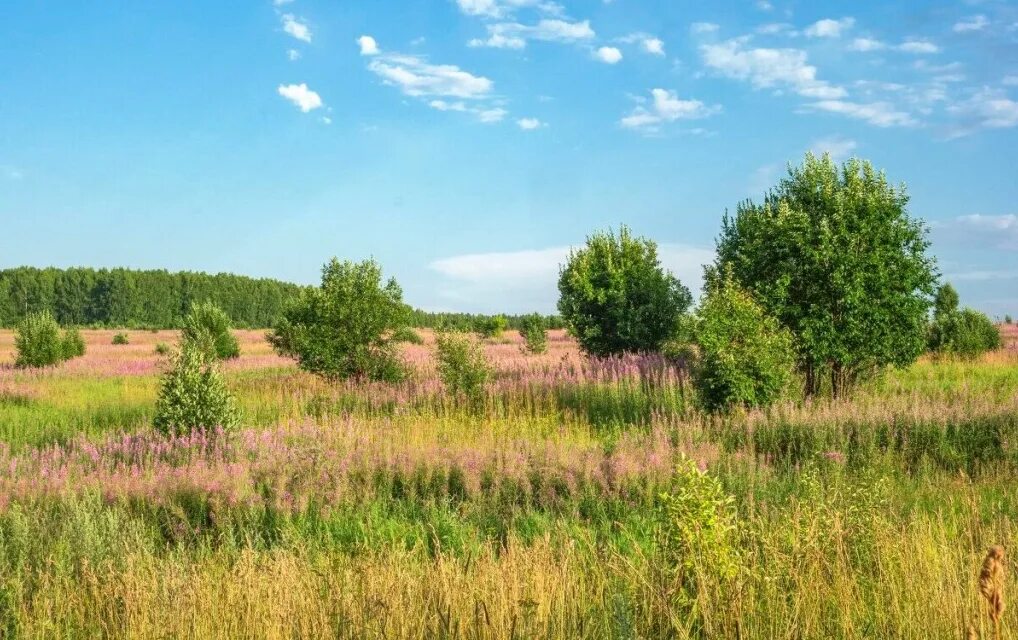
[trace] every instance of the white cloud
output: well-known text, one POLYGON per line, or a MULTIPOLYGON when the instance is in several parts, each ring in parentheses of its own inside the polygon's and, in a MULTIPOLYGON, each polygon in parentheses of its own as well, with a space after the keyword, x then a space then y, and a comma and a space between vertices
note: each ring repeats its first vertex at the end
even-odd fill
POLYGON ((909 39, 898 45, 890 45, 884 42, 870 38, 862 37, 854 39, 848 47, 849 50, 859 52, 868 52, 886 50, 894 50, 906 53, 915 54, 932 54, 937 53, 941 50, 937 45, 927 40, 909 39))
POLYGON ((609 64, 615 64, 623 59, 621 51, 617 48, 614 47, 602 46, 595 52, 594 57, 602 62, 609 64))
POLYGON ((301 56, 301 54, 298 50, 294 49, 289 49, 287 52, 287 56, 290 61, 294 61, 298 60, 301 56))
MULTIPOLYGON (((535 309, 551 313, 558 297, 557 282, 560 265, 564 265, 573 247, 562 246, 543 249, 458 255, 433 261, 428 267, 449 280, 441 291, 444 297, 457 303, 473 305, 474 309, 509 312, 527 312, 535 309), (506 300, 516 301, 517 307, 506 308, 506 300)), ((663 267, 671 272, 697 296, 702 286, 702 267, 714 261, 714 250, 673 243, 658 244, 659 258, 663 267)))
POLYGON ((372 37, 367 35, 363 35, 356 39, 360 49, 360 55, 365 56, 370 56, 377 55, 379 51, 376 40, 372 37))
POLYGON ((802 96, 821 99, 836 99, 847 95, 844 89, 817 78, 817 68, 807 63, 807 55, 803 50, 788 48, 779 49, 769 48, 746 49, 742 47, 745 39, 733 39, 721 43, 701 46, 700 50, 706 66, 730 78, 751 82, 755 88, 777 88, 788 87, 802 96))
POLYGON ((759 26, 755 30, 756 33, 763 35, 774 35, 781 34, 796 35, 799 33, 792 29, 792 25, 785 23, 768 23, 759 26))
POLYGON ((841 36, 843 31, 850 29, 855 23, 855 19, 850 17, 838 19, 823 19, 816 22, 810 26, 805 30, 805 35, 814 38, 837 38, 841 36))
POLYGON ((544 125, 539 119, 535 118, 522 118, 517 120, 517 124, 520 129, 525 130, 534 130, 539 128, 544 125))
POLYGON ((951 131, 950 137, 958 137, 970 133, 979 128, 1009 128, 1018 126, 1018 102, 1011 99, 999 91, 991 89, 982 89, 964 101, 947 107, 948 112, 959 119, 962 123, 951 131))
POLYGON ((1018 250, 1018 214, 992 215, 972 214, 958 217, 946 227, 956 229, 964 229, 966 233, 975 235, 965 238, 971 243, 981 245, 989 244, 997 248, 1011 250, 1018 250))
POLYGON ((855 140, 839 136, 833 136, 818 139, 812 142, 809 149, 818 155, 829 153, 834 162, 840 162, 848 158, 858 146, 855 140))
POLYGON ((299 40, 310 43, 312 40, 312 35, 309 26, 305 23, 296 18, 293 14, 285 14, 281 16, 283 28, 286 33, 299 40))
POLYGON ((528 40, 569 43, 592 39, 596 35, 590 26, 589 21, 573 22, 560 19, 542 19, 534 25, 526 25, 514 22, 505 22, 486 25, 488 36, 485 40, 476 38, 468 41, 468 46, 517 49, 524 48, 528 40))
POLYGON ((464 14, 488 18, 501 18, 511 14, 520 9, 533 8, 550 15, 557 15, 562 13, 562 7, 554 2, 543 0, 457 0, 457 5, 464 14))
POLYGON ((323 103, 319 95, 314 91, 309 89, 305 83, 298 84, 280 85, 277 90, 279 95, 290 101, 303 112, 306 113, 323 106, 323 103))
POLYGON ((502 121, 508 113, 505 109, 498 107, 479 110, 477 113, 478 119, 483 123, 496 123, 502 121))
POLYGON ((291 3, 295 0, 273 0, 273 5, 278 7, 279 6, 283 6, 291 3))
POLYGON ((772 11, 773 7, 772 3, 768 0, 757 0, 755 4, 758 9, 764 11, 772 11))
POLYGON ((718 31, 719 27, 717 24, 708 22, 693 22, 690 27, 691 32, 696 34, 711 33, 718 31))
POLYGON ((664 45, 663 41, 658 38, 648 38, 641 41, 641 46, 644 51, 650 54, 664 56, 665 54, 664 45))
POLYGON ((419 56, 399 54, 385 54, 373 58, 367 67, 382 79, 385 83, 399 88, 404 94, 415 97, 438 96, 468 99, 477 99, 487 97, 493 88, 493 82, 487 78, 474 75, 454 65, 437 65, 429 63, 419 56))
POLYGON ((983 15, 974 15, 958 22, 953 25, 953 31, 959 33, 978 31, 985 29, 989 24, 989 20, 983 15))
POLYGON ((882 50, 887 48, 886 44, 877 40, 869 38, 857 38, 848 46, 849 50, 862 52, 866 52, 882 50))
POLYGON ((841 100, 821 100, 810 104, 809 106, 821 110, 839 114, 849 117, 862 120, 879 127, 904 126, 912 126, 919 123, 908 113, 897 109, 891 104, 887 102, 879 102, 863 103, 841 100))
POLYGON ((682 119, 698 119, 708 117, 717 113, 722 109, 719 105, 709 106, 698 100, 683 100, 678 98, 675 92, 659 88, 651 90, 652 100, 649 108, 640 104, 628 115, 623 117, 619 122, 623 127, 648 132, 658 131, 660 125, 682 119))
POLYGON ((938 53, 940 50, 938 46, 933 43, 926 40, 916 40, 907 40, 898 46, 897 49, 903 52, 915 54, 931 54, 938 53))

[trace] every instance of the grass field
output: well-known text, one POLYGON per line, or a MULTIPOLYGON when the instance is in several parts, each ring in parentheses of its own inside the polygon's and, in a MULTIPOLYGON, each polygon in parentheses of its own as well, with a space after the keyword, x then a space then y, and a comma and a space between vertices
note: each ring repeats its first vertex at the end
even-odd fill
MULTIPOLYGON (((432 337, 405 350, 415 374, 401 385, 327 383, 274 355, 259 331, 238 332, 243 354, 224 368, 244 414, 241 430, 166 438, 150 430, 161 362, 154 345, 177 341, 175 332, 129 332, 130 345, 113 346, 113 331, 84 331, 89 353, 54 370, 15 370, 12 333, 0 337, 0 637, 184 637, 715 638, 931 638, 994 637, 977 584, 980 564, 991 543, 1013 550, 1018 528, 1018 333, 1007 327, 1007 347, 976 362, 922 362, 872 381, 844 401, 789 402, 770 411, 716 419, 696 412, 685 378, 658 357, 587 361, 565 334, 552 332, 546 355, 523 355, 517 334, 485 346, 497 373, 480 403, 457 401, 444 395, 431 354, 432 337)), ((1013 611, 1005 611, 1001 637, 1018 637, 1013 611)))

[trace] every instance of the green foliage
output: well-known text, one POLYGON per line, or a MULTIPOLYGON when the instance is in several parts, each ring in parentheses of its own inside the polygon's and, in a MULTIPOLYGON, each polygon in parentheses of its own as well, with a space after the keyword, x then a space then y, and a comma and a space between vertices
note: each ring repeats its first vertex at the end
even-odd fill
POLYGON ((214 356, 214 339, 206 332, 198 332, 183 341, 179 352, 172 357, 170 369, 162 375, 152 426, 166 434, 184 434, 197 429, 208 430, 216 428, 231 429, 239 423, 239 414, 233 397, 227 388, 225 379, 217 367, 217 360, 214 356))
POLYGON ((240 357, 240 349, 238 341, 232 332, 230 317, 212 301, 206 301, 193 306, 184 321, 182 336, 183 340, 194 340, 200 333, 204 332, 211 336, 213 352, 217 358, 224 360, 240 357))
POLYGON ((501 338, 508 325, 507 318, 503 315, 496 315, 480 318, 475 325, 475 330, 481 337, 491 339, 501 338))
POLYGON ((895 187, 869 164, 852 158, 839 169, 826 153, 821 159, 808 153, 802 165, 792 169, 760 205, 748 201, 739 205, 735 218, 725 215, 718 243, 717 271, 729 269, 735 278, 771 315, 792 331, 808 394, 818 393, 827 374, 834 395, 859 378, 889 365, 903 366, 913 362, 923 352, 926 316, 936 278, 933 259, 927 255, 926 227, 907 213, 908 198, 904 186, 895 187))
POLYGON ((1010 326, 1013 322, 1012 316, 1008 314, 1005 314, 1004 319, 1004 323, 1010 326))
POLYGON ((127 333, 123 332, 118 332, 113 336, 111 344, 116 345, 125 345, 129 344, 129 337, 127 333))
POLYGON ((559 277, 560 298, 558 308, 570 331, 587 353, 598 356, 616 355, 626 352, 658 351, 675 330, 680 318, 692 302, 690 292, 676 278, 661 267, 655 242, 633 236, 628 227, 622 226, 617 234, 610 231, 596 233, 588 238, 585 248, 572 252, 559 277))
POLYGON ((1002 341, 999 329, 986 315, 972 309, 957 309, 958 299, 955 293, 952 298, 953 289, 950 284, 945 284, 939 290, 937 296, 936 312, 929 328, 928 345, 930 351, 940 355, 952 355, 972 359, 987 351, 993 350, 1001 347, 1002 341), (942 295, 945 290, 949 290, 946 295, 942 295))
POLYGON ((51 314, 47 312, 28 314, 17 326, 15 337, 15 345, 17 352, 16 367, 42 367, 56 365, 66 359, 59 326, 51 314))
POLYGON ((392 332, 391 341, 395 343, 404 343, 418 345, 424 345, 424 340, 418 332, 409 327, 401 327, 392 332))
POLYGON ((461 395, 474 399, 479 398, 492 373, 481 344, 467 334, 459 332, 442 332, 437 335, 436 352, 440 377, 447 391, 454 395, 461 395))
POLYGON ((155 345, 154 350, 157 355, 168 355, 172 350, 169 344, 165 342, 160 342, 155 345))
POLYGON ((547 351, 547 330, 544 318, 539 314, 535 313, 523 317, 520 322, 520 332, 525 341, 526 350, 534 354, 540 354, 547 351))
POLYGON ((692 379, 702 405, 710 411, 722 411, 737 407, 765 407, 780 399, 790 380, 794 364, 794 352, 790 333, 786 330, 729 277, 722 278, 709 272, 707 291, 693 322, 692 331, 697 353, 691 360, 692 379))
POLYGON ((954 287, 949 283, 945 283, 937 289, 935 296, 933 308, 935 317, 947 315, 958 311, 960 301, 958 294, 954 287))
POLYGON ((393 335, 407 326, 409 310, 402 300, 402 290, 393 278, 383 287, 381 266, 373 260, 356 263, 333 259, 323 269, 321 287, 304 289, 299 297, 284 310, 283 318, 268 338, 279 353, 296 358, 301 368, 330 378, 397 381, 405 377, 405 366, 398 356, 393 335))
POLYGON ((67 329, 64 333, 62 341, 62 346, 63 358, 66 360, 85 355, 86 351, 86 343, 78 330, 72 327, 67 329))

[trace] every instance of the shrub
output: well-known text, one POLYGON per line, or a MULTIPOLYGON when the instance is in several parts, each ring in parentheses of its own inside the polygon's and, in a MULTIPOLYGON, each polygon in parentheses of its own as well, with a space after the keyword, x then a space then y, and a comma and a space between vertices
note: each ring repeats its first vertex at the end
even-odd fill
POLYGON ((213 353, 218 358, 223 360, 237 358, 241 354, 238 341, 231 331, 231 322, 229 316, 210 300, 193 306, 184 320, 182 334, 183 340, 194 340, 200 332, 204 332, 211 336, 213 353))
POLYGON ((171 348, 168 343, 163 342, 158 342, 155 346, 154 350, 157 355, 167 355, 171 352, 171 348))
POLYGON ((112 341, 112 345, 125 345, 129 344, 129 337, 127 333, 123 332, 118 332, 113 336, 112 341))
POLYGON ((18 325, 16 329, 15 344, 17 352, 16 367, 40 367, 56 365, 66 359, 63 342, 61 338, 59 325, 49 312, 40 312, 26 315, 18 325))
POLYGON ((482 338, 496 339, 502 337, 508 325, 507 320, 504 315, 494 315, 496 316, 482 317, 476 322, 475 330, 482 338))
POLYGON ((217 367, 217 360, 214 356, 213 337, 207 333, 199 332, 182 342, 180 350, 171 358, 171 367, 162 376, 153 422, 155 428, 166 434, 183 434, 198 429, 207 430, 219 427, 230 429, 238 423, 239 415, 233 398, 227 388, 224 377, 217 367))
POLYGON ((929 327, 928 344, 930 351, 942 355, 955 355, 964 358, 974 358, 987 351, 999 348, 1002 342, 999 330, 987 315, 971 309, 958 309, 958 296, 948 282, 938 290, 935 300, 935 311, 933 321, 929 327))
POLYGON ((410 327, 401 327, 393 332, 390 341, 398 343, 405 343, 417 345, 424 345, 424 340, 420 334, 410 327))
POLYGON ((1005 314, 1004 319, 1004 323, 1010 326, 1013 322, 1012 316, 1008 314, 1005 314))
POLYGON ((616 236, 612 231, 597 233, 589 237, 584 248, 571 253, 559 277, 560 298, 558 308, 566 325, 585 352, 598 356, 616 355, 625 352, 657 351, 673 333, 680 318, 692 302, 690 292, 676 278, 661 267, 655 242, 634 236, 624 225, 616 236))
POLYGON ((479 398, 491 374, 481 343, 466 334, 457 332, 444 332, 438 334, 436 343, 438 366, 440 377, 448 392, 455 395, 461 394, 467 397, 475 399, 479 398))
POLYGON ((334 258, 323 267, 321 287, 304 289, 298 298, 284 310, 282 319, 268 338, 278 353, 296 358, 301 368, 327 377, 396 381, 406 377, 405 365, 400 359, 392 336, 408 324, 409 310, 402 300, 402 290, 392 278, 383 287, 381 267, 373 260, 355 263, 349 261, 341 262, 334 258))
POLYGON ((86 343, 78 330, 72 327, 65 331, 62 341, 62 347, 63 357, 65 360, 85 355, 86 351, 86 343))
POLYGON ((691 359, 692 379, 702 406, 711 411, 722 411, 737 407, 767 407, 780 398, 790 380, 794 364, 794 353, 790 333, 765 313, 761 306, 729 277, 720 278, 709 270, 707 292, 691 325, 697 353, 691 359))
POLYGON ((538 354, 546 352, 547 348, 547 332, 545 320, 540 314, 535 313, 521 317, 519 323, 521 336, 524 338, 527 352, 538 354))

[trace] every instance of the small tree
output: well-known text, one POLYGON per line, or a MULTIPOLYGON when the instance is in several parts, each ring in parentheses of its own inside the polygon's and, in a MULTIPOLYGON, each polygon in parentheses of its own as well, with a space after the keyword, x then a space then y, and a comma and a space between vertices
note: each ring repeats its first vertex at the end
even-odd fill
POLYGON ((569 330, 587 353, 598 356, 618 355, 625 352, 658 351, 675 330, 680 318, 692 302, 690 292, 676 278, 661 267, 655 242, 633 236, 628 227, 622 226, 617 234, 610 231, 597 233, 589 237, 584 248, 571 253, 565 266, 561 269, 558 286, 560 293, 558 308, 569 330))
POLYGON ((1010 326, 1013 322, 1012 316, 1009 314, 1005 314, 1004 319, 1004 323, 1010 326))
POLYGON ((114 345, 126 345, 130 342, 128 334, 124 332, 117 332, 113 337, 111 343, 114 345))
POLYGON ((296 358, 300 368, 328 377, 396 381, 405 377, 405 365, 399 357, 395 339, 408 324, 409 310, 402 300, 402 290, 392 278, 383 287, 381 266, 373 260, 356 263, 334 259, 323 267, 321 287, 304 289, 298 298, 285 309, 282 319, 268 338, 279 353, 296 358))
POLYGON ((154 427, 163 433, 177 435, 200 429, 207 430, 219 427, 226 429, 233 428, 239 421, 239 414, 234 400, 227 388, 224 377, 217 367, 217 359, 213 356, 214 350, 213 337, 206 332, 199 332, 183 340, 179 351, 171 359, 171 367, 162 376, 153 422, 154 427))
POLYGON ((62 341, 62 346, 63 358, 67 360, 85 355, 86 351, 86 343, 78 330, 72 327, 67 329, 64 334, 62 341))
POLYGON ((522 317, 519 323, 521 336, 524 338, 527 351, 534 354, 540 354, 547 351, 547 333, 546 322, 540 314, 534 313, 522 317))
POLYGON ((502 337, 508 325, 507 320, 504 315, 497 315, 479 318, 475 325, 475 330, 481 337, 489 339, 497 339, 502 337))
POLYGON ((938 289, 935 299, 933 320, 929 327, 928 342, 929 350, 939 355, 954 355, 966 358, 974 358, 987 351, 999 348, 1002 342, 999 330, 988 316, 972 309, 958 309, 959 297, 950 283, 946 283, 938 289))
POLYGON ((204 332, 211 336, 213 352, 216 357, 223 360, 237 358, 240 354, 240 349, 238 341, 231 331, 231 322, 229 316, 219 307, 209 300, 193 306, 185 318, 181 337, 186 340, 194 340, 200 332, 204 332))
POLYGON ((728 276, 722 278, 708 270, 707 291, 701 306, 691 324, 697 352, 691 363, 692 379, 702 406, 711 411, 722 411, 737 407, 766 407, 779 399, 787 387, 794 367, 794 354, 791 335, 728 276))
POLYGON ((41 367, 55 365, 65 360, 64 344, 61 337, 59 325, 50 313, 45 311, 26 315, 16 327, 15 342, 17 353, 15 365, 19 367, 41 367))
POLYGON ((488 364, 481 344, 467 334, 458 332, 442 332, 437 335, 436 345, 439 374, 448 392, 454 395, 462 395, 475 400, 479 398, 491 374, 491 370, 488 364))

